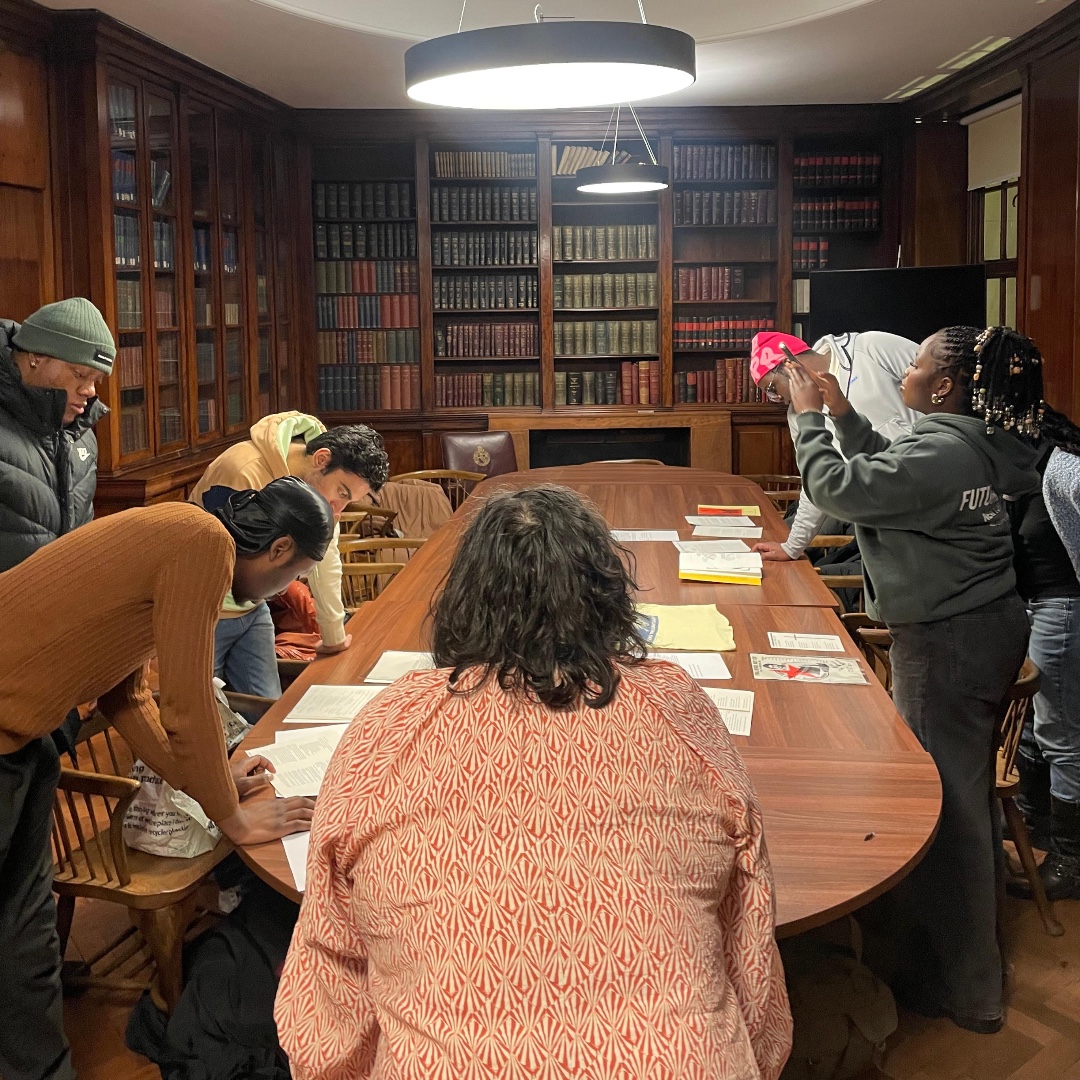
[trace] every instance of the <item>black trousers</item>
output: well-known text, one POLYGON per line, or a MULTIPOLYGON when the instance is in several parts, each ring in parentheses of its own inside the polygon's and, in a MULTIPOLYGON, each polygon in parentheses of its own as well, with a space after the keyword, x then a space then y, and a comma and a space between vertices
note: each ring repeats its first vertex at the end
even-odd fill
POLYGON ((937 622, 890 626, 894 643, 891 650, 894 702, 898 711, 935 761, 942 782, 943 800, 939 831, 926 856, 896 892, 903 895, 903 921, 910 933, 906 980, 956 1015, 982 1019, 999 1018, 1003 1008, 1002 959, 997 934, 997 874, 1001 871, 999 818, 995 801, 992 747, 1000 706, 1024 659, 1030 627, 1023 602, 1015 594, 967 613, 937 622))
POLYGON ((63 1026, 63 1003, 60 975, 61 961, 54 900, 51 892, 52 866, 50 843, 53 807, 59 772, 58 752, 51 737, 36 740, 14 754, 0 755, 0 1076, 5 1080, 73 1080, 75 1075, 63 1026))

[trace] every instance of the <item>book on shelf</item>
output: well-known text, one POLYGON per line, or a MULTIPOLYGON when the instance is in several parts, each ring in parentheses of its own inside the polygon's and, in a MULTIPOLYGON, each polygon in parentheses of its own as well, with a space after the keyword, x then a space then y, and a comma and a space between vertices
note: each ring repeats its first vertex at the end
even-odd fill
POLYGON ((552 225, 552 246, 553 258, 555 262, 653 260, 658 259, 658 227, 654 224, 639 223, 616 225, 587 224, 583 225, 552 225))
POLYGON ((836 187, 849 186, 870 187, 877 186, 880 180, 881 154, 876 152, 858 151, 840 154, 820 155, 796 155, 793 162, 794 184, 800 187, 836 187))
POLYGON ((433 185, 431 193, 431 222, 439 224, 461 222, 536 222, 538 217, 537 206, 537 192, 535 186, 488 185, 464 187, 456 185, 433 185))
POLYGON ((117 269, 138 269, 141 264, 141 249, 138 217, 126 212, 116 212, 114 216, 114 264, 117 269))
POLYGON ((218 426, 217 413, 217 400, 211 399, 199 399, 197 408, 198 428, 200 434, 206 434, 216 430, 218 426))
POLYGON ((435 327, 434 340, 434 354, 436 358, 454 359, 485 358, 512 358, 533 357, 539 354, 539 328, 536 322, 489 322, 480 324, 454 323, 435 327))
POLYGON ((165 167, 163 162, 153 158, 150 163, 151 197, 153 209, 160 209, 165 206, 171 185, 171 171, 165 167))
POLYGON ((123 330, 139 329, 143 323, 141 278, 116 278, 117 300, 117 319, 118 329, 123 330))
POLYGON ((177 314, 175 302, 175 291, 171 281, 156 281, 154 287, 155 315, 155 328, 171 328, 177 326, 177 314))
POLYGON ((689 226, 728 226, 773 225, 777 223, 777 192, 775 188, 756 188, 743 190, 722 189, 718 190, 686 189, 673 194, 674 224, 689 226))
POLYGON ((196 362, 197 380, 199 384, 209 384, 216 381, 216 359, 215 346, 213 342, 196 342, 196 362))
POLYGON ((328 295, 316 297, 316 328, 320 330, 364 328, 406 328, 419 326, 419 297, 415 294, 381 294, 377 295, 328 295))
POLYGON ((808 314, 810 309, 810 279, 806 277, 792 279, 793 295, 793 305, 792 310, 794 314, 808 314))
POLYGON ((658 303, 658 274, 654 272, 639 273, 593 273, 568 275, 560 274, 553 275, 552 291, 554 309, 569 310, 576 308, 614 308, 656 307, 658 303))
POLYGON ((136 404, 128 405, 122 404, 120 411, 120 428, 121 454, 128 454, 135 453, 148 448, 147 423, 147 417, 145 404, 136 404))
POLYGON ((142 344, 138 345, 122 345, 117 349, 116 362, 115 366, 120 378, 120 389, 125 390, 144 386, 145 380, 144 354, 142 344))
POLYGON ((418 265, 415 260, 351 260, 319 260, 315 262, 315 281, 317 294, 348 294, 419 293, 419 276, 418 265))
POLYGON ((658 353, 657 321, 653 320, 590 320, 586 321, 555 321, 554 326, 554 340, 555 356, 624 356, 658 353))
POLYGON ((771 143, 732 143, 706 144, 687 143, 675 145, 673 149, 674 180, 705 180, 730 181, 751 180, 771 181, 777 179, 777 146, 771 143))
POLYGON ((108 88, 107 101, 110 134, 111 138, 134 141, 136 137, 136 105, 134 88, 122 84, 110 83, 108 88))
POLYGON ((207 225, 195 225, 193 232, 193 242, 194 270, 198 273, 208 273, 211 268, 210 262, 211 242, 211 227, 207 225))
POLYGON ((881 223, 881 201, 878 197, 853 199, 835 196, 826 196, 812 199, 797 199, 793 207, 793 221, 795 231, 844 231, 873 230, 879 228, 881 223))
POLYGON ((348 219, 369 221, 410 219, 414 216, 413 189, 409 181, 368 181, 364 182, 316 182, 313 186, 313 215, 315 219, 348 219))
POLYGON ((435 374, 435 403, 437 407, 534 407, 540 405, 539 377, 537 371, 518 371, 514 372, 469 372, 446 375, 435 374))
POLYGON ((176 335, 167 335, 158 337, 158 383, 161 388, 178 384, 180 379, 178 339, 176 335))
POLYGON ((334 223, 318 222, 315 226, 315 258, 321 259, 409 259, 417 257, 416 224, 412 222, 382 224, 366 223, 334 223))
POLYGON ((410 411, 420 409, 420 365, 416 363, 323 365, 318 366, 318 409, 326 411, 410 411))
POLYGON ((723 300, 743 299, 745 295, 745 271, 743 267, 715 265, 696 267, 678 266, 675 278, 675 301, 723 300))
POLYGON ((158 411, 159 421, 159 435, 160 443, 164 445, 180 441, 183 437, 183 427, 180 407, 170 406, 161 406, 158 411))
POLYGON ((137 201, 136 158, 133 151, 117 150, 112 150, 111 155, 112 187, 113 199, 119 202, 133 202, 137 201))
POLYGON ((827 268, 829 255, 829 240, 826 236, 811 237, 797 236, 793 238, 792 253, 792 269, 798 271, 806 271, 827 268))
POLYGON ((624 150, 617 150, 613 158, 611 151, 601 149, 588 145, 563 145, 561 148, 553 144, 551 148, 551 160, 552 174, 559 176, 574 176, 580 168, 610 164, 623 164, 632 160, 632 155, 624 150))
POLYGON ((205 286, 195 286, 193 290, 193 307, 195 326, 210 326, 213 322, 212 299, 212 290, 205 286))
POLYGON ((538 261, 538 236, 535 230, 482 229, 461 232, 451 231, 437 233, 432 236, 432 262, 434 267, 461 266, 535 266, 538 261))
POLYGON ((555 375, 555 405, 584 405, 657 406, 661 404, 660 373, 660 360, 621 361, 618 370, 608 369, 556 370, 555 375))
POLYGON ((731 318, 720 316, 702 315, 695 317, 675 319, 673 326, 673 349, 678 350, 720 350, 749 348, 754 335, 760 331, 775 329, 775 319, 758 317, 731 318))
POLYGON ((539 290, 537 277, 534 273, 520 274, 437 274, 433 274, 433 306, 436 312, 489 310, 537 309, 539 305, 539 290))
POLYGON ((319 331, 316 336, 317 360, 318 365, 341 364, 420 363, 420 333, 418 329, 374 329, 369 330, 319 331))
POLYGON ((231 229, 227 229, 222 231, 222 262, 225 273, 229 274, 239 272, 239 245, 237 232, 231 229))
POLYGON ((749 356, 716 358, 711 367, 675 372, 675 402, 681 404, 740 404, 763 402, 764 398, 750 376, 749 356))
POLYGON ((153 222, 153 250, 154 268, 158 271, 171 271, 175 269, 175 247, 174 224, 171 220, 155 218, 153 222))
POLYGON ((434 178, 439 179, 530 179, 536 176, 536 153, 519 153, 489 150, 459 150, 455 151, 435 151, 434 156, 434 178))

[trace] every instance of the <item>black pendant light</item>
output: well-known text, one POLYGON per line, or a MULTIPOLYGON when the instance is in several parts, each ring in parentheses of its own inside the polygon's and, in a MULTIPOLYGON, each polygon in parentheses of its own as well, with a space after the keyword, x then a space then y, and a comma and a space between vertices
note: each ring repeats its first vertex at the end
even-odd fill
MULTIPOLYGON (((628 161, 621 163, 614 162, 618 152, 618 135, 621 106, 613 112, 615 127, 614 139, 611 155, 612 163, 585 167, 576 171, 577 190, 585 193, 614 195, 653 192, 669 187, 669 176, 667 168, 658 164, 650 144, 631 103, 629 107, 639 133, 649 155, 650 163, 639 163, 628 161)), ((600 156, 604 153, 607 135, 601 147, 600 156)))
POLYGON ((545 21, 538 5, 535 22, 464 31, 436 38, 412 46, 404 53, 407 96, 419 102, 462 108, 519 110, 591 107, 659 97, 682 89, 696 81, 695 40, 683 32, 646 23, 642 1, 637 0, 642 22, 545 21))

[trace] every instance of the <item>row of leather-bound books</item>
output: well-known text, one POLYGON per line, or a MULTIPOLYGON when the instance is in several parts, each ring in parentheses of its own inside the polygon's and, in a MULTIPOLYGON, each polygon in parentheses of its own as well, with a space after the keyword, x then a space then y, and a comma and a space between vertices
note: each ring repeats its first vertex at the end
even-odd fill
POLYGON ((658 227, 654 224, 614 224, 552 225, 552 245, 553 259, 557 262, 590 261, 654 260, 658 258, 658 227))
POLYGON ((539 326, 534 322, 487 322, 483 323, 454 323, 434 328, 434 350, 436 358, 459 359, 510 358, 533 357, 539 354, 539 326))
POLYGON ((847 198, 840 195, 797 200, 793 207, 794 229, 798 231, 809 230, 843 231, 872 230, 879 228, 881 223, 881 202, 879 198, 847 198))
POLYGON ((539 302, 539 287, 536 275, 529 273, 517 274, 434 274, 433 279, 433 306, 437 312, 485 310, 537 309, 539 302))
POLYGON ((676 192, 673 198, 675 226, 731 226, 774 225, 777 221, 777 193, 775 188, 763 189, 733 190, 705 190, 695 189, 676 192))
POLYGON ((320 411, 394 411, 419 410, 421 402, 420 364, 366 364, 350 365, 330 364, 318 366, 318 399, 320 411))
POLYGON ((420 359, 420 329, 366 329, 355 330, 321 331, 316 334, 317 364, 396 363, 418 363, 420 359))
POLYGON ((680 351, 703 350, 749 349, 754 335, 762 330, 775 329, 775 319, 761 317, 733 318, 703 315, 695 318, 675 319, 673 326, 673 348, 680 351))
POLYGON ((609 356, 654 354, 658 352, 657 324, 655 320, 593 320, 589 321, 555 321, 554 326, 554 350, 556 356, 609 356))
POLYGON ((465 187, 449 185, 435 185, 431 193, 431 221, 437 224, 460 222, 535 222, 537 218, 537 194, 535 186, 486 185, 465 187))
POLYGON ((617 370, 556 370, 555 375, 555 405, 598 405, 655 406, 661 404, 660 360, 623 361, 617 370))
POLYGON ((314 231, 315 237, 315 259, 417 258, 417 236, 415 222, 380 224, 338 224, 316 223, 314 231))
POLYGON ((679 267, 675 276, 675 301, 716 300, 742 299, 744 295, 745 287, 745 272, 743 267, 719 266, 679 267))
POLYGON ((553 305, 556 309, 657 307, 658 301, 658 276, 656 272, 639 273, 557 274, 553 276, 553 305))
POLYGON ((407 181, 374 181, 345 183, 316 182, 313 186, 313 206, 315 219, 339 219, 382 220, 405 219, 413 217, 412 184, 407 181))
POLYGON ((751 379, 748 356, 717 358, 710 368, 675 372, 675 401, 679 403, 750 403, 763 401, 763 397, 751 379))
POLYGON ((326 295, 316 297, 316 329, 382 328, 406 328, 419 326, 419 297, 415 294, 358 295, 326 295))
POLYGON ((465 266, 536 266, 538 257, 538 243, 536 230, 487 229, 441 232, 432 236, 432 262, 434 267, 465 266))
POLYGON ((339 260, 335 261, 316 261, 315 266, 316 293, 321 294, 354 294, 419 293, 418 264, 412 260, 339 260))
POLYGON ((540 404, 538 372, 533 371, 511 372, 470 372, 445 375, 437 374, 435 378, 435 404, 439 407, 493 407, 536 406, 540 404))
POLYGON ((674 180, 711 180, 724 181, 757 180, 767 181, 777 179, 777 146, 770 143, 725 143, 721 144, 676 144, 673 149, 674 180))

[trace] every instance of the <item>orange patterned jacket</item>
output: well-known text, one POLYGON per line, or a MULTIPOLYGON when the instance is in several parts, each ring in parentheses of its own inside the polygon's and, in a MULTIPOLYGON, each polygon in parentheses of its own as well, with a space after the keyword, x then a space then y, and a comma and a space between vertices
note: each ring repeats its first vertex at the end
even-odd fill
POLYGON ((664 662, 622 669, 622 684, 608 707, 554 711, 502 691, 492 680, 468 697, 449 693, 446 669, 408 675, 379 696, 353 723, 336 752, 317 804, 302 911, 283 974, 274 1014, 296 1080, 450 1080, 525 1077, 601 1080, 776 1080, 790 1049, 791 1021, 774 930, 774 897, 760 811, 744 767, 708 697, 682 670, 664 662))

